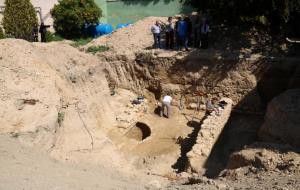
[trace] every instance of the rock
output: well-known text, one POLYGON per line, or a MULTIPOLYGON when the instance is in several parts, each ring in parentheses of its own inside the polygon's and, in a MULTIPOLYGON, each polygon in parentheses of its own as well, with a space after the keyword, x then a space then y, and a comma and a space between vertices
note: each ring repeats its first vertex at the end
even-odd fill
POLYGON ((296 147, 300 147, 300 89, 291 89, 281 94, 273 99, 268 105, 267 114, 266 112, 265 121, 261 128, 259 132, 259 136, 261 140, 267 141, 276 142, 286 143, 296 147))
POLYGON ((190 103, 187 108, 187 109, 196 110, 198 107, 197 103, 190 103))
POLYGON ((300 164, 300 155, 289 148, 274 144, 268 144, 269 147, 264 148, 262 147, 254 147, 248 148, 232 154, 229 159, 227 166, 228 169, 235 169, 236 174, 240 173, 243 175, 250 172, 256 174, 258 173, 258 168, 268 171, 276 171, 280 172, 280 170, 288 171, 290 170, 294 171, 295 170, 299 170, 300 164), (247 168, 246 172, 241 168, 247 168), (275 150, 279 151, 283 153, 280 153, 273 150, 275 150))
POLYGON ((25 105, 24 100, 20 99, 15 101, 15 105, 16 109, 21 110, 23 109, 25 105))
POLYGON ((161 186, 160 182, 156 180, 153 180, 149 182, 149 185, 156 188, 161 188, 161 186))
POLYGON ((170 84, 161 84, 162 92, 165 93, 169 93, 173 94, 180 93, 181 91, 180 87, 179 85, 168 83, 170 84))
POLYGON ((181 174, 180 172, 180 176, 183 178, 187 178, 191 177, 191 174, 190 174, 186 172, 182 172, 181 174))
POLYGON ((220 183, 221 184, 216 184, 217 189, 222 189, 220 190, 225 189, 227 188, 227 185, 226 184, 220 183))

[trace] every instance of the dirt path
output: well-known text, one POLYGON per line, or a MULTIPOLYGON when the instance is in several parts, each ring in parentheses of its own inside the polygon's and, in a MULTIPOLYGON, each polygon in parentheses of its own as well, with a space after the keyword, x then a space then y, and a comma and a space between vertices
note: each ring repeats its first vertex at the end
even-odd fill
POLYGON ((75 165, 58 162, 52 159, 45 153, 41 153, 27 147, 22 147, 17 140, 7 136, 1 135, 0 138, 0 189, 7 190, 41 190, 39 189, 48 190, 79 190, 86 189, 91 190, 98 189, 121 189, 140 190, 144 189, 138 180, 134 180, 123 176, 118 172, 95 166, 79 165, 75 165))

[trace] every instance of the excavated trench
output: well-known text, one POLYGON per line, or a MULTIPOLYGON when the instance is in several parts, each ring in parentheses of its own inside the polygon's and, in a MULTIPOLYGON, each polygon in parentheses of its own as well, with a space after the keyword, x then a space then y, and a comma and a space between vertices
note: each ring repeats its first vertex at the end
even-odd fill
MULTIPOLYGON (((219 134, 214 137, 212 146, 202 167, 204 176, 215 177, 225 168, 230 155, 235 151, 241 150, 245 146, 257 141, 257 131, 262 124, 267 102, 286 89, 292 88, 295 82, 289 83, 295 71, 295 62, 288 60, 282 60, 259 58, 240 59, 232 55, 213 54, 197 51, 182 55, 175 52, 153 52, 147 51, 136 54, 134 59, 115 58, 115 62, 109 62, 105 70, 112 89, 121 88, 129 89, 140 95, 142 94, 150 100, 148 104, 148 115, 141 120, 151 121, 146 124, 138 120, 135 126, 128 131, 127 137, 144 143, 128 148, 142 159, 145 167, 162 174, 172 171, 189 171, 188 166, 189 153, 197 143, 200 136, 202 124, 205 120, 204 116, 205 100, 215 97, 219 99, 226 97, 233 101, 233 105, 228 122, 226 121, 219 134), (161 118, 157 115, 156 102, 168 93, 173 97, 173 111, 171 119, 161 118), (151 141, 142 142, 151 135, 151 141), (273 89, 267 88, 272 85, 273 89), (272 75, 275 71, 276 75, 272 75)), ((191 172, 195 172, 192 168, 191 172)))

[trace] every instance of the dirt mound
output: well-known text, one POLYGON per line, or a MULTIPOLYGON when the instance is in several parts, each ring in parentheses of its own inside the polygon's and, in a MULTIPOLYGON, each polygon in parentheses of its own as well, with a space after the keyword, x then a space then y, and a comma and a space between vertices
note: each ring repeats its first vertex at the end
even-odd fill
POLYGON ((260 130, 260 139, 267 141, 272 141, 286 143, 290 144, 297 147, 300 147, 300 89, 293 89, 285 92, 281 94, 272 100, 268 105, 268 109, 265 117, 265 121, 263 125, 260 130))
POLYGON ((229 160, 227 167, 229 169, 235 169, 247 166, 265 170, 268 171, 276 171, 285 170, 289 172, 300 172, 300 154, 297 153, 289 147, 280 145, 273 144, 269 144, 264 146, 259 147, 258 145, 251 147, 245 149, 238 152, 232 154, 229 160))
POLYGON ((151 48, 153 44, 153 37, 150 30, 151 26, 155 23, 156 20, 161 20, 159 21, 166 22, 168 18, 162 17, 149 17, 145 19, 137 22, 128 27, 120 29, 117 30, 110 35, 107 35, 96 39, 87 45, 89 46, 93 46, 104 45, 109 47, 114 51, 123 54, 130 54, 136 51, 139 51, 147 48, 151 48))
POLYGON ((118 105, 111 100, 110 93, 103 71, 103 67, 94 56, 83 53, 63 42, 57 43, 40 44, 38 43, 34 44, 19 40, 6 39, 0 41, 0 70, 1 74, 0 79, 0 133, 11 133, 14 137, 18 137, 24 143, 48 151, 51 155, 60 160, 70 160, 75 162, 84 161, 92 163, 98 163, 108 167, 119 166, 123 160, 112 143, 106 136, 104 132, 108 127, 113 126, 115 119, 114 104, 121 110, 122 106, 118 105))

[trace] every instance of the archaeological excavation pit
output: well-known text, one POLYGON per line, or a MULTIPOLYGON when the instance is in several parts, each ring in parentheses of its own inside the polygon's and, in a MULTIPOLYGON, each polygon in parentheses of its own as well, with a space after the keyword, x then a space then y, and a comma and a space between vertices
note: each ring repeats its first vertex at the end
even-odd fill
POLYGON ((149 137, 151 135, 151 131, 150 127, 146 124, 141 122, 137 122, 128 132, 126 135, 128 138, 134 139, 138 141, 142 141, 149 137))
MULTIPOLYGON (((216 59, 211 60, 201 54, 191 54, 181 57, 177 54, 142 52, 130 63, 123 63, 131 68, 122 67, 118 64, 110 63, 110 67, 107 71, 107 79, 120 88, 131 90, 137 94, 143 94, 148 102, 146 112, 143 106, 136 106, 140 109, 129 106, 130 110, 123 111, 128 118, 129 112, 137 113, 133 121, 141 121, 128 128, 124 136, 124 131, 118 132, 111 130, 111 138, 129 158, 140 168, 150 168, 158 173, 162 174, 175 171, 179 172, 186 171, 200 173, 212 178, 218 175, 225 168, 232 152, 239 150, 257 140, 257 132, 262 123, 266 105, 262 98, 262 94, 257 88, 257 83, 261 81, 261 77, 264 73, 256 74, 245 60, 234 60, 230 58, 222 60, 216 59), (231 99, 230 108, 223 110, 219 119, 212 118, 212 121, 205 119, 205 100, 215 98, 220 100, 225 97, 231 99), (171 118, 159 117, 158 107, 162 97, 168 93, 172 96, 173 102, 171 118), (127 78, 122 78, 115 70, 124 72, 127 78), (189 124, 196 122, 197 128, 189 124), (138 142, 144 143, 136 143, 127 139, 133 139, 138 142), (220 74, 217 70, 222 70, 225 74, 220 74), (235 67, 238 63, 242 67, 235 67), (183 104, 183 109, 179 108, 183 104), (151 139, 147 138, 151 135, 151 139)), ((259 61, 251 63, 255 67, 261 66, 259 61)))

